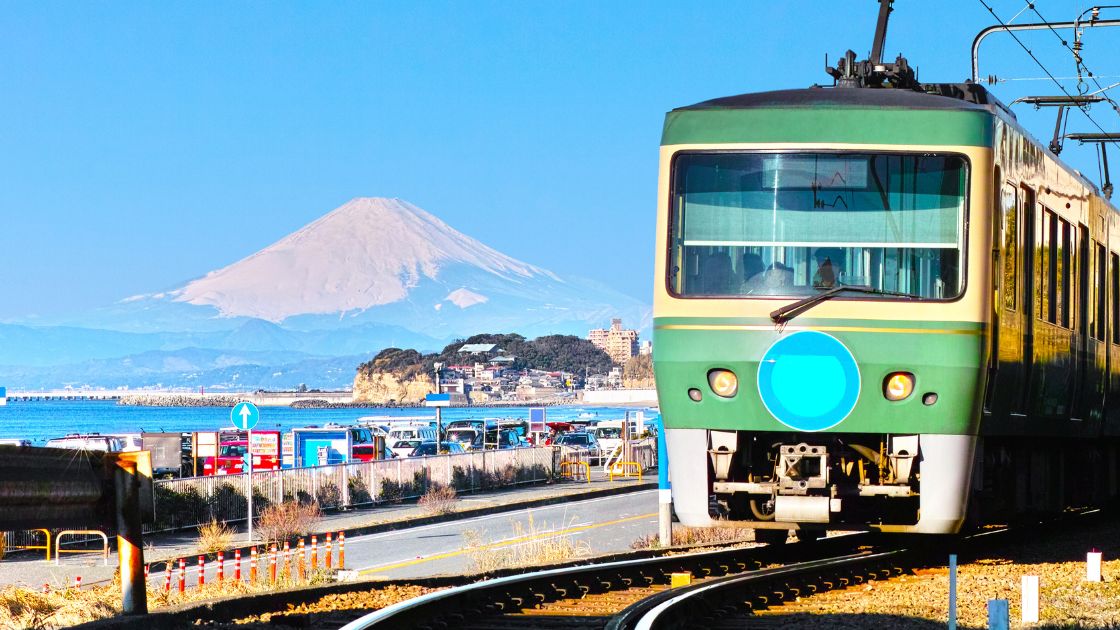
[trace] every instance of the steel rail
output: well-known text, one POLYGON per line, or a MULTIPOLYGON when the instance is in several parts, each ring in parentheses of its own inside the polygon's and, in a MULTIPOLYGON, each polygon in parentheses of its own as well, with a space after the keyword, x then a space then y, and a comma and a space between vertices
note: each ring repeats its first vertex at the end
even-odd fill
MULTIPOLYGON (((719 578, 703 583, 664 592, 642 600, 615 616, 606 626, 606 630, 646 630, 697 627, 697 611, 716 609, 729 600, 734 599, 743 602, 752 593, 766 592, 766 599, 777 594, 780 601, 785 591, 801 591, 800 583, 818 581, 804 579, 815 576, 862 570, 893 560, 900 560, 912 551, 903 549, 877 553, 865 552, 853 555, 801 563, 719 578), (781 590, 775 590, 775 583, 781 583, 781 590)), ((839 578, 829 584, 842 583, 847 578, 839 578)), ((808 589, 814 592, 818 590, 815 586, 808 589)))
POLYGON ((460 626, 474 615, 498 614, 531 607, 542 603, 579 596, 594 591, 608 591, 667 582, 671 572, 690 572, 700 578, 740 573, 760 569, 767 564, 808 557, 817 558, 823 555, 846 554, 866 543, 871 534, 857 534, 804 543, 713 551, 545 570, 484 581, 432 593, 396 604, 363 616, 343 626, 342 630, 365 630, 369 628, 413 628, 427 624, 433 619, 442 618, 460 626))

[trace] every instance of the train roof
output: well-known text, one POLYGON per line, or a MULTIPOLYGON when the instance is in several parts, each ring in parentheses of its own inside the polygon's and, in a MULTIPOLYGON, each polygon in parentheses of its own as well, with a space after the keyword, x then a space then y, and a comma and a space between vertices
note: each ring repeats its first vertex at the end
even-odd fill
POLYGON ((848 107, 857 108, 880 108, 918 110, 940 110, 985 111, 1002 114, 1014 120, 1015 116, 1012 111, 981 85, 970 83, 923 84, 922 91, 895 89, 840 88, 816 86, 805 88, 743 94, 713 99, 672 110, 677 112, 701 110, 724 109, 848 107))

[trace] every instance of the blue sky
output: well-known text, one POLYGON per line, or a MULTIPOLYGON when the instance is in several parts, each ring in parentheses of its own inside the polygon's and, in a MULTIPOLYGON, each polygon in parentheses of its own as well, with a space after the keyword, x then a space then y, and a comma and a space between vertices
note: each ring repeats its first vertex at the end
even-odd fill
MULTIPOLYGON (((0 319, 80 311, 138 293, 165 289, 239 259, 357 196, 395 196, 409 200, 505 253, 558 272, 594 278, 649 301, 658 144, 663 114, 674 107, 724 95, 831 82, 822 69, 826 52, 833 61, 849 47, 864 55, 870 47, 877 4, 872 0, 781 2, 423 2, 219 3, 5 3, 0 27, 0 319)), ((897 0, 885 56, 904 52, 926 81, 960 81, 968 76, 971 38, 994 20, 977 0, 897 0)), ((1045 76, 1007 35, 994 35, 983 44, 980 73, 1015 79, 1045 76)), ((1096 29, 1086 34, 1085 60, 1107 86, 1120 80, 1119 29, 1096 29)), ((1072 58, 1051 32, 1021 36, 1057 77, 1073 76, 1072 58)), ((1045 81, 1007 81, 992 88, 1006 103, 1021 95, 1057 93, 1045 81)), ((1050 21, 1071 20, 1090 3, 1067 0, 1038 0, 1037 9, 1050 21)), ((1019 107, 1020 119, 1036 136, 1049 136, 1054 112, 1019 107)), ((1094 150, 1069 146, 1064 156, 1096 181, 1094 150)), ((1005 20, 1025 9, 1023 0, 988 0, 1005 20)), ((1099 105, 1092 113, 1107 131, 1120 131, 1120 116, 1099 105)), ((1070 130, 1094 130, 1076 115, 1070 130)), ((1028 9, 1015 22, 1038 21, 1028 9)))

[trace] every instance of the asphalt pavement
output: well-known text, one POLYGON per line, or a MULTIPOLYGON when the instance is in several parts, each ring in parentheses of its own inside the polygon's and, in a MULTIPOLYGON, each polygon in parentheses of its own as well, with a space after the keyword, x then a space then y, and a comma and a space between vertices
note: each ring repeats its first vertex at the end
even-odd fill
MULTIPOLYGON (((458 510, 468 512, 437 523, 423 524, 426 516, 416 504, 391 505, 324 516, 318 527, 322 559, 324 532, 347 530, 346 555, 348 569, 360 569, 363 576, 414 577, 467 572, 477 554, 567 536, 594 555, 628 550, 635 539, 656 530, 656 491, 641 490, 636 479, 609 481, 595 477, 591 484, 576 483, 542 484, 491 492, 463 495, 458 502, 458 510), (483 546, 475 552, 467 551, 467 532, 474 532, 483 546), (626 492, 618 495, 588 499, 580 498, 596 491, 626 492), (558 501, 552 505, 538 505, 547 501, 558 501), (380 533, 361 534, 372 529, 380 533), (478 512, 502 510, 482 515, 478 512), (382 532, 386 526, 397 529, 382 532)), ((99 554, 67 554, 59 563, 43 561, 42 551, 10 554, 0 562, 0 586, 13 583, 40 589, 45 583, 54 589, 70 586, 79 575, 85 585, 109 582, 119 562, 112 549, 107 564, 99 554)), ((196 533, 181 532, 146 536, 145 560, 152 566, 151 581, 163 583, 163 561, 187 558, 187 583, 193 586, 197 580, 196 533)), ((233 552, 227 552, 225 574, 233 576, 233 552)), ((216 561, 207 562, 208 577, 212 580, 216 572, 216 561)), ((247 545, 248 539, 243 532, 234 543, 247 545)), ((242 571, 248 575, 248 557, 244 557, 242 571)))

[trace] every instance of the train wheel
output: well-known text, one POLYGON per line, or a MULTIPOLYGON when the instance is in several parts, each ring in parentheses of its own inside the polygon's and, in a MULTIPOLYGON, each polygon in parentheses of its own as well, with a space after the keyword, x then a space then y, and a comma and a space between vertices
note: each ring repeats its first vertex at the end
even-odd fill
POLYGON ((783 529, 754 529, 754 541, 771 545, 783 544, 787 542, 789 530, 783 529))

